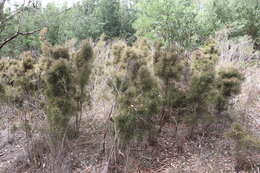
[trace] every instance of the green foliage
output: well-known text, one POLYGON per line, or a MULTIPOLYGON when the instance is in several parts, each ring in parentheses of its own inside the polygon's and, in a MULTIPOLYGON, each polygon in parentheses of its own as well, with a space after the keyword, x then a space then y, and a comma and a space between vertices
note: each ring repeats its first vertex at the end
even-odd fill
POLYGON ((194 57, 192 57, 194 62, 192 64, 192 69, 195 73, 198 72, 206 72, 214 70, 219 57, 218 54, 218 53, 215 47, 217 45, 213 42, 210 42, 200 50, 199 51, 197 55, 196 53, 194 57))
POLYGON ((218 110, 222 110, 227 109, 226 107, 229 98, 240 93, 240 90, 242 82, 243 82, 244 78, 242 75, 237 69, 233 68, 228 68, 222 69, 218 72, 218 76, 217 87, 220 93, 220 94, 217 100, 217 106, 218 110))
MULTIPOLYGON (((162 40, 166 43, 172 44, 176 42, 183 47, 190 48, 196 47, 204 43, 207 38, 222 28, 228 28, 231 32, 230 37, 237 37, 247 35, 251 36, 255 42, 255 49, 259 48, 259 41, 260 35, 259 31, 260 7, 258 0, 249 0, 248 2, 243 0, 201 0, 197 1, 189 0, 173 0, 155 1, 149 0, 131 1, 109 0, 83 0, 70 8, 65 4, 57 6, 53 3, 49 3, 46 7, 41 6, 37 9, 30 7, 26 8, 20 13, 1 25, 0 38, 1 42, 13 35, 19 26, 19 31, 26 32, 32 31, 41 28, 47 27, 49 31, 45 37, 51 45, 61 44, 68 40, 74 38, 80 41, 90 37, 96 40, 104 33, 111 38, 118 37, 126 39, 131 44, 135 38, 135 32, 140 36, 144 36, 156 40, 162 40)), ((4 56, 17 57, 22 52, 30 50, 39 53, 40 51, 40 40, 37 34, 20 36, 8 43, 5 47, 1 49, 0 56, 4 56)), ((7 8, 4 12, 4 18, 12 14, 11 10, 7 8)))
POLYGON ((237 69, 233 68, 225 68, 227 69, 223 69, 218 73, 220 82, 219 81, 219 86, 222 92, 222 95, 228 97, 238 94, 240 91, 240 87, 241 83, 243 80, 244 79, 240 72, 237 69))
POLYGON ((22 71, 25 72, 26 72, 33 69, 34 67, 35 61, 32 56, 31 52, 24 52, 21 56, 22 62, 21 67, 22 65, 22 71))
POLYGON ((260 28, 259 21, 260 17, 259 14, 260 6, 258 0, 251 0, 247 1, 241 0, 231 0, 227 1, 223 0, 212 0, 203 2, 200 4, 205 7, 200 10, 198 20, 204 33, 211 33, 216 31, 224 27, 228 27, 231 31, 230 37, 237 37, 245 35, 250 35, 255 41, 259 36, 259 26, 260 28))
POLYGON ((48 119, 50 123, 51 126, 50 126, 54 133, 58 133, 55 135, 63 135, 67 127, 70 120, 73 115, 73 111, 74 105, 72 97, 74 93, 74 89, 73 84, 71 73, 68 63, 66 60, 57 60, 50 69, 47 74, 46 79, 46 107, 48 119))
POLYGON ((174 80, 176 80, 180 79, 180 76, 183 68, 181 63, 180 62, 181 58, 178 51, 172 48, 173 49, 163 49, 162 46, 164 46, 160 43, 157 43, 156 47, 156 51, 153 58, 153 62, 155 74, 157 76, 162 80, 164 81, 165 85, 167 85, 174 80))
POLYGON ((0 59, 1 69, 0 71, 1 81, 4 85, 6 89, 6 97, 7 97, 9 101, 16 103, 17 106, 21 106, 24 100, 29 99, 29 97, 33 97, 39 94, 38 93, 38 92, 42 86, 43 81, 42 80, 40 76, 36 73, 36 59, 32 57, 32 56, 31 52, 26 52, 22 54, 18 60, 10 59, 0 59))
POLYGON ((164 123, 171 122, 170 120, 173 118, 180 119, 179 114, 182 114, 178 110, 186 106, 186 99, 185 88, 180 87, 183 83, 186 76, 185 69, 188 68, 184 66, 184 61, 182 61, 186 58, 182 55, 182 51, 174 47, 168 48, 163 47, 162 43, 159 42, 155 44, 155 51, 153 55, 153 67, 155 75, 159 78, 161 82, 157 83, 160 85, 160 95, 162 96, 161 109, 160 125, 163 125, 164 123), (174 116, 172 112, 175 112, 174 116))
POLYGON ((82 114, 83 104, 86 103, 90 106, 90 92, 86 89, 86 85, 91 81, 89 81, 92 69, 93 68, 94 54, 91 44, 89 41, 85 40, 86 41, 83 41, 80 49, 74 57, 73 62, 75 67, 74 68, 73 76, 74 78, 74 83, 76 90, 74 98, 77 104, 76 110, 79 112, 76 115, 76 120, 75 127, 77 132, 79 131, 82 114))
POLYGON ((88 63, 86 62, 91 62, 92 58, 93 60, 93 55, 94 53, 89 41, 86 40, 82 42, 82 45, 79 51, 75 57, 75 60, 77 68, 84 68, 82 67, 88 63))
POLYGON ((67 66, 66 61, 59 60, 57 61, 56 61, 54 65, 53 65, 48 73, 46 81, 47 83, 47 95, 49 96, 60 97, 66 95, 67 91, 71 89, 72 85, 72 83, 71 79, 68 64, 67 66))
POLYGON ((214 104, 214 100, 218 93, 216 92, 215 91, 215 82, 216 78, 214 72, 205 72, 198 75, 194 75, 191 80, 190 88, 188 93, 187 100, 188 103, 192 108, 188 114, 185 121, 187 120, 187 121, 190 125, 195 126, 199 123, 205 124, 209 123, 213 123, 212 122, 214 118, 214 110, 210 110, 210 107, 214 104))
MULTIPOLYGON (((233 123, 230 129, 225 135, 234 141, 235 145, 234 151, 234 155, 239 165, 240 163, 248 164, 244 166, 245 171, 251 171, 254 166, 254 164, 257 164, 257 160, 250 163, 247 159, 249 157, 254 158, 254 154, 255 155, 259 154, 260 150, 260 138, 252 135, 246 128, 242 125, 238 123, 233 123)), ((240 165, 237 166, 242 166, 240 165)))
POLYGON ((142 0, 137 3, 137 8, 139 12, 137 15, 137 19, 134 26, 137 31, 139 35, 154 39, 162 39, 167 42, 171 43, 175 41, 182 46, 189 47, 193 46, 196 41, 196 33, 198 28, 196 25, 195 16, 196 18, 196 8, 194 4, 191 0, 172 0, 160 1, 142 0))
POLYGON ((200 122, 206 123, 212 123, 216 118, 218 113, 228 109, 229 99, 238 94, 239 94, 241 85, 243 81, 243 76, 237 69, 232 67, 228 68, 223 67, 216 71, 216 67, 218 60, 218 53, 216 50, 213 42, 209 42, 199 53, 195 54, 191 65, 193 73, 191 78, 189 91, 187 93, 187 102, 192 108, 186 117, 187 120, 194 125, 200 122))
POLYGON ((5 90, 4 86, 0 83, 0 100, 1 102, 4 98, 5 94, 5 90))
POLYGON ((94 58, 94 54, 93 50, 89 41, 85 40, 86 41, 83 41, 80 49, 74 58, 75 68, 74 76, 76 87, 76 97, 80 103, 80 104, 84 104, 82 103, 87 100, 89 103, 88 95, 89 93, 84 90, 87 88, 85 88, 89 81, 90 75, 91 75, 92 65, 94 58))
POLYGON ((119 17, 120 2, 117 0, 101 0, 99 6, 99 8, 97 9, 100 20, 101 19, 100 23, 101 21, 103 23, 102 27, 103 31, 107 36, 112 37, 116 37, 120 35, 121 26, 120 25, 120 15, 119 17))
POLYGON ((115 59, 114 64, 120 69, 117 72, 115 67, 112 78, 109 85, 113 90, 118 106, 117 112, 113 119, 114 119, 120 135, 124 142, 129 142, 133 140, 140 139, 144 136, 150 133, 154 123, 152 123, 154 118, 158 113, 161 99, 159 94, 159 90, 158 86, 157 81, 153 75, 148 67, 147 62, 149 59, 149 50, 141 49, 145 46, 136 44, 132 47, 128 47, 119 43, 120 44, 114 47, 115 59))
POLYGON ((23 53, 18 60, 8 59, 0 59, 0 65, 1 69, 0 73, 1 77, 1 83, 3 82, 3 87, 6 88, 5 95, 8 100, 14 103, 18 106, 23 106, 24 101, 29 101, 33 98, 42 103, 44 103, 44 107, 47 115, 50 129, 54 136, 59 137, 65 133, 71 118, 75 115, 77 120, 75 128, 79 132, 79 114, 82 114, 83 105, 86 101, 90 102, 89 93, 86 89, 90 76, 94 54, 90 42, 84 41, 81 48, 75 56, 71 59, 69 54, 68 49, 61 46, 51 47, 46 40, 42 39, 46 51, 45 55, 37 58, 33 57, 30 52, 23 53))
POLYGON ((62 47, 58 46, 60 47, 56 47, 52 49, 51 53, 51 57, 55 59, 61 59, 61 58, 65 59, 69 59, 69 55, 68 48, 62 47))
POLYGON ((3 81, 3 87, 7 89, 5 94, 9 100, 15 103, 19 106, 23 106, 24 101, 30 102, 32 97, 33 98, 43 104, 48 118, 50 128, 55 135, 63 135, 68 126, 68 124, 73 116, 76 116, 76 130, 79 131, 79 124, 83 108, 83 104, 90 101, 89 93, 86 89, 86 85, 88 84, 91 73, 92 64, 94 59, 94 53, 90 42, 84 41, 79 51, 71 58, 67 47, 61 46, 52 46, 46 39, 47 29, 43 29, 40 34, 42 45, 43 55, 39 57, 34 57, 31 52, 24 52, 17 60, 13 59, 0 59, 0 68, 1 84, 3 81))
POLYGON ((236 68, 220 68, 217 72, 216 67, 218 60, 218 52, 216 51, 214 42, 210 42, 200 50, 199 54, 195 54, 192 58, 191 64, 185 62, 185 57, 182 53, 182 51, 175 48, 164 47, 162 43, 156 43, 154 47, 149 45, 147 40, 136 42, 131 48, 120 42, 113 46, 113 52, 115 57, 113 62, 114 70, 112 73, 112 81, 108 84, 113 90, 118 106, 118 111, 114 118, 120 134, 125 141, 129 141, 143 136, 151 132, 156 124, 162 125, 168 122, 169 124, 174 119, 180 122, 184 122, 193 127, 200 125, 208 125, 214 123, 218 117, 218 113, 227 110, 229 99, 240 93, 240 87, 243 80, 242 74, 236 68))

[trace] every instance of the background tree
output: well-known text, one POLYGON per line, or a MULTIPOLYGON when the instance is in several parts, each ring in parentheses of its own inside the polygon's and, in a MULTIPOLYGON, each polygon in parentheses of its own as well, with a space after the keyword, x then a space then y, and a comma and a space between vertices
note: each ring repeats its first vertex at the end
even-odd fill
POLYGON ((6 1, 4 0, 0 2, 1 11, 0 12, 1 17, 0 30, 0 49, 2 50, 4 46, 15 39, 16 39, 20 36, 29 36, 39 31, 39 28, 35 30, 35 29, 30 28, 30 30, 27 30, 23 28, 23 24, 22 20, 24 19, 24 13, 38 8, 39 7, 34 5, 38 2, 36 1, 23 1, 25 2, 21 5, 17 5, 14 9, 7 9, 5 10, 6 1))
POLYGON ((163 40, 169 43, 176 42, 182 46, 189 47, 193 45, 196 40, 196 30, 197 28, 195 20, 196 14, 196 9, 193 2, 190 0, 173 0, 159 1, 143 0, 137 3, 138 14, 137 15, 137 19, 135 23, 135 28, 137 29, 137 33, 142 36, 146 36, 150 38, 163 38, 163 40))

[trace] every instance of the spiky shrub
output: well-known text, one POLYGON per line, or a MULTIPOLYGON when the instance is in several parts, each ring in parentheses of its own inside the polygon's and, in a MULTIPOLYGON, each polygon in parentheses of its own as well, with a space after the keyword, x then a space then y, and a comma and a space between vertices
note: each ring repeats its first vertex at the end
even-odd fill
POLYGON ((190 83, 190 87, 186 97, 189 105, 189 108, 187 114, 184 118, 184 122, 185 120, 189 125, 194 126, 192 127, 197 126, 200 122, 204 124, 205 123, 211 123, 214 119, 214 103, 215 97, 217 97, 218 93, 215 89, 215 82, 216 78, 214 72, 204 72, 204 73, 197 75, 193 76, 190 83))
POLYGON ((238 69, 231 67, 227 67, 229 68, 223 68, 218 72, 217 87, 220 93, 217 99, 217 107, 218 111, 222 111, 227 109, 228 101, 231 97, 236 95, 240 93, 240 91, 241 85, 244 79, 243 75, 238 71, 238 69))
POLYGON ((51 129, 55 135, 63 135, 74 112, 74 105, 72 97, 74 93, 74 89, 73 84, 70 68, 68 64, 68 61, 64 60, 57 60, 50 69, 47 74, 46 79, 46 110, 51 129))
POLYGON ((89 82, 90 77, 92 68, 93 66, 94 54, 90 41, 85 40, 84 42, 83 40, 81 47, 74 57, 73 61, 74 67, 73 78, 74 76, 75 82, 76 87, 75 85, 76 90, 75 97, 74 97, 77 103, 77 109, 78 113, 76 114, 76 118, 75 127, 77 132, 79 131, 83 108, 83 104, 86 103, 90 106, 90 100, 89 91, 86 90, 86 86, 89 82))
POLYGON ((234 147, 234 155, 237 161, 237 165, 236 168, 238 172, 242 170, 249 171, 253 171, 254 167, 256 167, 260 160, 256 157, 260 155, 260 138, 252 135, 245 127, 239 123, 233 123, 230 129, 225 135, 234 141, 235 146, 234 147))
POLYGON ((153 121, 154 117, 158 114, 160 103, 160 98, 158 86, 157 82, 151 71, 148 67, 147 63, 149 60, 149 56, 150 54, 147 49, 142 49, 142 45, 137 44, 132 47, 129 47, 122 43, 118 43, 113 49, 115 58, 114 61, 114 70, 112 73, 112 79, 109 84, 109 85, 113 90, 118 107, 117 113, 113 118, 122 140, 125 142, 133 141, 137 139, 141 139, 146 135, 150 133, 153 128, 153 121))
POLYGON ((183 68, 180 62, 181 58, 177 49, 171 48, 165 49, 167 48, 163 48, 163 45, 160 43, 156 43, 154 56, 153 57, 153 62, 155 74, 157 76, 165 83, 163 84, 167 86, 166 87, 170 84, 174 83, 175 81, 180 79, 181 73, 182 68, 183 68))
POLYGON ((240 91, 240 87, 243 80, 243 75, 236 69, 232 67, 228 68, 222 67, 217 72, 216 67, 218 60, 218 53, 215 48, 214 42, 210 42, 205 47, 201 49, 201 53, 196 55, 193 59, 191 66, 192 68, 192 75, 190 83, 190 88, 187 94, 187 103, 189 103, 190 108, 185 119, 188 122, 193 126, 195 126, 199 123, 206 124, 210 124, 214 122, 218 116, 216 115, 223 111, 227 110, 229 101, 233 96, 237 95, 240 91))
POLYGON ((33 95, 36 91, 37 93, 38 86, 37 86, 39 78, 38 77, 35 72, 35 67, 34 69, 36 62, 37 64, 36 59, 33 58, 31 52, 23 52, 25 53, 21 54, 19 63, 18 65, 20 69, 20 75, 17 75, 17 77, 15 79, 16 86, 22 94, 23 95, 33 95))
POLYGON ((62 46, 55 46, 57 47, 52 48, 50 52, 51 57, 54 59, 69 59, 70 56, 69 55, 68 48, 66 48, 62 46))
POLYGON ((43 28, 40 32, 40 36, 39 38, 41 42, 41 47, 43 55, 47 57, 50 57, 56 60, 59 59, 67 59, 67 61, 70 57, 68 50, 69 49, 63 46, 57 45, 59 46, 52 46, 50 42, 47 40, 46 36, 48 32, 48 30, 47 28, 43 28))
POLYGON ((200 49, 200 52, 199 52, 192 57, 192 61, 191 66, 193 73, 203 72, 207 71, 211 71, 214 70, 219 58, 218 52, 215 47, 216 46, 214 42, 215 41, 209 41, 204 47, 200 49))
MULTIPOLYGON (((24 99, 23 96, 25 92, 23 89, 30 84, 31 81, 27 82, 24 80, 21 79, 25 78, 25 74, 23 66, 23 62, 21 60, 17 60, 7 59, 6 60, 2 60, 2 69, 0 74, 1 78, 1 82, 6 86, 4 86, 6 89, 6 98, 7 100, 12 102, 16 104, 14 105, 21 106, 22 104, 24 99)), ((25 64, 26 67, 31 68, 30 65, 26 66, 25 64)), ((27 63, 30 64, 32 63, 27 63)))
POLYGON ((160 95, 162 95, 162 110, 161 112, 160 123, 162 127, 165 123, 170 121, 170 117, 172 114, 172 112, 177 112, 176 110, 180 108, 185 106, 186 99, 185 93, 185 89, 180 87, 183 83, 186 73, 185 74, 184 57, 181 55, 181 51, 174 47, 168 48, 163 47, 162 43, 157 42, 155 45, 155 51, 153 55, 153 66, 155 75, 160 79, 160 95))
POLYGON ((184 118, 184 122, 185 121, 193 127, 197 126, 200 123, 206 124, 214 122, 215 105, 215 101, 219 94, 218 90, 216 88, 216 80, 217 80, 215 68, 218 59, 218 55, 215 47, 214 42, 210 42, 205 46, 201 49, 199 54, 197 54, 193 57, 191 65, 192 75, 189 86, 189 89, 187 93, 187 101, 189 104, 189 108, 187 114, 184 118))

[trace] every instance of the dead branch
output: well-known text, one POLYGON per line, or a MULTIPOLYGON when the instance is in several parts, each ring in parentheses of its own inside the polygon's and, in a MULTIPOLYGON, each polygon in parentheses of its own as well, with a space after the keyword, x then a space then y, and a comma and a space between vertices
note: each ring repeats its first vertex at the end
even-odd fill
POLYGON ((33 34, 40 31, 42 29, 38 29, 30 32, 19 32, 19 31, 15 33, 15 34, 8 38, 3 41, 0 45, 0 49, 1 49, 9 42, 21 35, 21 36, 25 36, 33 34))

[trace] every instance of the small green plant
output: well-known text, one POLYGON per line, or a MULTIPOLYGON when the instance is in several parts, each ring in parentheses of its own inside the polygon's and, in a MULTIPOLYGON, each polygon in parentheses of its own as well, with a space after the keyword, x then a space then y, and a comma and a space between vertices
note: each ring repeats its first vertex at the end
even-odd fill
POLYGON ((234 141, 235 145, 234 150, 234 155, 237 161, 237 165, 236 167, 237 171, 245 170, 246 171, 252 171, 256 165, 257 164, 259 163, 259 160, 254 160, 254 157, 260 154, 260 138, 252 135, 245 127, 239 123, 233 123, 230 129, 225 135, 234 141))

